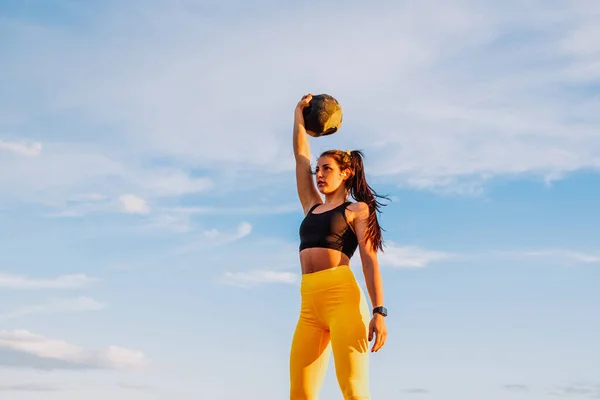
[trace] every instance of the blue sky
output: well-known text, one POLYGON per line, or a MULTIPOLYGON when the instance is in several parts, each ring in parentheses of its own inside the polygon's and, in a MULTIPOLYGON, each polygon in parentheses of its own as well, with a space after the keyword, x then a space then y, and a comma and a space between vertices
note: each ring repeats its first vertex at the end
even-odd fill
MULTIPOLYGON (((373 399, 555 399, 591 399, 600 396, 599 242, 600 160, 600 7, 598 2, 578 0, 568 2, 516 1, 378 2, 376 7, 357 2, 302 2, 285 6, 274 2, 158 1, 53 2, 0 0, 0 393, 6 400, 53 399, 281 399, 287 397, 289 347, 299 308, 298 227, 303 216, 295 191, 291 137, 293 107, 305 92, 334 94, 344 106, 344 125, 337 135, 311 140, 313 156, 328 148, 363 149, 369 184, 393 199, 380 216, 386 248, 379 258, 384 279, 389 339, 383 350, 372 357, 373 399)), ((321 398, 341 399, 331 363, 321 398)), ((351 264, 364 287, 358 252, 351 264)))

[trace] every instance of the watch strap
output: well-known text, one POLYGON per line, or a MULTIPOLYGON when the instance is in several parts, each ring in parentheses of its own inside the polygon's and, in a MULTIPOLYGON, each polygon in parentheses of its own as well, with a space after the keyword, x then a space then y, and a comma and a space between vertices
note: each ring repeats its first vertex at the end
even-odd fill
POLYGON ((382 316, 386 317, 388 313, 386 308, 382 306, 378 306, 373 309, 373 314, 377 313, 382 315, 382 316))

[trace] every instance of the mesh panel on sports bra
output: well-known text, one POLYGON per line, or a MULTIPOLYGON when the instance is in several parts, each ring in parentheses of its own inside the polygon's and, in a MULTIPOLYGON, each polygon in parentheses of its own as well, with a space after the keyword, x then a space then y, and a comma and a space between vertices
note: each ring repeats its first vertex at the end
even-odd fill
POLYGON ((358 245, 358 241, 347 221, 344 214, 346 207, 352 202, 346 202, 341 205, 333 209, 314 215, 313 211, 319 204, 316 205, 311 208, 302 222, 299 229, 300 239, 299 251, 309 248, 327 248, 340 251, 350 258, 352 257, 358 245))

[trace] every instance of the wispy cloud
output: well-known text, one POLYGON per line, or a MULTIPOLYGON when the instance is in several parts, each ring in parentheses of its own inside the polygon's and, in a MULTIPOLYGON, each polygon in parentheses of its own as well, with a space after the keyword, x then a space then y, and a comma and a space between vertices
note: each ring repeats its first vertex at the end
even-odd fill
POLYGON ((90 193, 92 194, 74 196, 73 198, 66 199, 56 202, 52 202, 46 201, 42 203, 46 210, 43 214, 45 217, 56 218, 75 218, 82 217, 94 214, 112 212, 121 212, 121 207, 119 206, 118 199, 113 199, 106 195, 98 193, 90 193))
POLYGON ((121 208, 124 212, 134 214, 146 214, 150 212, 150 208, 146 200, 138 196, 131 194, 126 194, 119 197, 121 208))
MULTIPOLYGON (((66 363, 78 368, 126 369, 138 369, 149 365, 149 359, 140 351, 114 346, 110 346, 104 349, 87 349, 61 340, 51 339, 25 330, 5 331, 0 329, 0 348, 42 359, 58 361, 57 368, 66 363)), ((25 358, 25 360, 31 360, 31 367, 36 367, 35 359, 25 358)))
POLYGON ((235 206, 221 206, 215 205, 184 207, 166 207, 163 211, 171 213, 197 215, 214 215, 225 214, 229 215, 233 214, 240 215, 250 215, 273 214, 283 214, 302 211, 302 209, 299 202, 292 202, 294 203, 255 205, 257 204, 246 205, 242 204, 235 206))
MULTIPOLYGON (((390 242, 383 253, 378 254, 379 263, 383 268, 396 269, 418 269, 430 267, 435 264, 441 264, 453 261, 471 262, 482 259, 489 260, 508 258, 522 260, 529 260, 535 257, 547 256, 554 263, 566 262, 571 264, 582 263, 600 262, 595 255, 580 252, 564 250, 528 251, 509 251, 457 252, 442 251, 415 246, 399 246, 390 242)), ((272 244, 257 242, 252 246, 258 249, 263 248, 280 249, 273 251, 269 254, 263 254, 259 251, 246 252, 238 251, 239 258, 243 260, 247 268, 234 271, 229 265, 240 264, 233 260, 223 261, 223 267, 226 271, 220 276, 219 283, 246 288, 251 288, 265 284, 295 284, 299 282, 299 271, 289 271, 290 268, 300 268, 297 259, 297 244, 276 242, 272 244), (258 267, 267 263, 280 266, 280 269, 267 269, 258 267)), ((218 236, 218 230, 204 232, 208 236, 218 236)), ((353 260, 354 265, 361 265, 360 256, 353 260)))
POLYGON ((555 390, 551 391, 551 394, 571 397, 576 398, 600 399, 600 383, 584 382, 578 382, 559 387, 555 390))
POLYGON ((249 235, 252 231, 252 225, 247 222, 240 222, 234 230, 226 231, 224 232, 215 228, 210 229, 203 231, 199 238, 197 237, 191 240, 186 244, 179 246, 175 249, 175 254, 181 254, 199 251, 203 251, 237 241, 249 235))
POLYGON ((0 385, 0 392, 53 392, 65 390, 63 388, 55 384, 41 383, 21 383, 23 384, 0 385))
POLYGON ((525 392, 529 391, 529 387, 527 385, 521 384, 506 384, 502 386, 502 387, 507 390, 517 392, 525 392))
POLYGON ((12 319, 35 314, 50 314, 76 312, 87 311, 96 311, 106 309, 106 304, 97 301, 88 297, 77 297, 79 298, 67 299, 52 299, 43 304, 25 306, 8 312, 4 314, 0 314, 0 319, 12 319))
POLYGON ((384 252, 379 255, 380 264, 385 267, 398 268, 423 268, 434 262, 449 260, 457 255, 451 253, 426 249, 413 246, 398 246, 390 242, 386 247, 384 252))
POLYGON ((462 261, 471 261, 479 259, 484 259, 488 260, 509 258, 515 260, 533 260, 538 259, 545 260, 553 264, 562 264, 571 265, 600 263, 600 254, 560 248, 532 249, 528 250, 493 250, 478 252, 452 251, 442 251, 414 246, 399 246, 391 242, 386 245, 385 252, 378 254, 380 262, 383 267, 395 268, 423 268, 436 263, 461 260, 462 261))
POLYGON ((600 253, 587 253, 575 251, 564 249, 546 249, 548 250, 528 251, 524 252, 524 255, 532 257, 546 257, 556 259, 562 259, 567 262, 576 263, 600 263, 600 253))
POLYGON ((31 157, 40 155, 42 148, 42 144, 39 142, 32 142, 34 143, 25 142, 5 141, 0 139, 0 151, 8 151, 20 156, 31 157))
POLYGON ((25 160, 21 159, 10 160, 0 156, 0 193, 2 193, 2 201, 23 201, 43 203, 60 203, 68 199, 78 197, 83 193, 99 193, 110 194, 123 187, 117 182, 122 182, 122 178, 125 168, 122 163, 104 154, 99 150, 90 148, 84 145, 46 143, 43 155, 25 160))
MULTIPOLYGON (((194 218, 201 216, 224 215, 236 215, 242 217, 257 215, 273 215, 297 212, 301 210, 297 203, 291 203, 289 204, 257 205, 252 205, 246 206, 242 204, 235 206, 208 206, 160 206, 153 209, 152 214, 141 226, 141 229, 145 231, 154 231, 158 230, 167 231, 175 233, 190 233, 194 231, 198 228, 194 223, 194 218)), ((215 231, 210 229, 203 234, 206 236, 215 236, 215 231)), ((194 248, 194 245, 189 245, 188 249, 194 248)))
POLYGON ((541 249, 519 250, 510 251, 512 250, 492 252, 489 256, 518 259, 538 259, 546 261, 553 264, 558 263, 566 265, 595 264, 600 264, 600 253, 592 253, 562 248, 543 248, 541 249))
POLYGON ((76 289, 85 287, 97 281, 99 279, 93 277, 89 277, 84 274, 61 275, 54 278, 35 278, 19 275, 0 273, 0 288, 19 289, 76 289))
POLYGON ((223 274, 222 281, 225 284, 244 288, 248 288, 263 284, 295 284, 299 282, 299 274, 287 271, 263 270, 251 270, 253 271, 241 272, 227 272, 223 274))
MULTIPOLYGON (((254 185, 262 185, 292 171, 289 140, 290 109, 306 90, 329 91, 341 100, 350 118, 342 135, 315 142, 314 149, 340 145, 364 148, 369 157, 368 172, 387 182, 421 189, 458 190, 464 193, 478 193, 481 185, 497 176, 534 175, 544 179, 600 166, 597 103, 591 92, 575 91, 583 83, 597 82, 598 53, 593 50, 598 30, 588 10, 593 3, 533 1, 509 7, 501 3, 468 1, 445 2, 443 7, 385 2, 376 13, 351 4, 341 16, 332 4, 316 16, 308 9, 290 13, 270 9, 278 18, 267 18, 257 30, 254 19, 241 20, 234 35, 225 25, 203 18, 189 3, 144 2, 144 18, 131 18, 141 3, 119 3, 119 12, 95 12, 94 30, 82 34, 12 21, 3 29, 16 45, 7 51, 0 84, 10 93, 27 93, 38 100, 33 104, 24 97, 0 96, 0 106, 32 123, 34 116, 47 111, 68 119, 76 112, 78 126, 52 136, 57 141, 44 143, 45 156, 35 165, 13 161, 0 164, 0 171, 10 170, 37 189, 26 193, 54 195, 95 185, 112 193, 135 193, 151 202, 158 193, 182 194, 215 188, 223 194, 254 185), (338 34, 348 41, 326 38, 318 31, 306 31, 300 39, 293 27, 309 15, 314 25, 326 24, 331 13, 337 14, 338 34), (310 53, 325 64, 335 62, 336 68, 314 70, 292 60, 295 49, 307 43, 322 43, 310 53), (158 161, 169 168, 154 174, 168 181, 149 179, 158 161), (534 35, 520 35, 518 43, 506 34, 510 32, 538 32, 534 35), (37 73, 32 58, 44 64, 44 74, 37 73), (76 134, 80 141, 79 148, 68 144, 76 134), (95 134, 98 126, 112 127, 101 135, 95 134), (220 37, 218 44, 207 39, 209 33, 220 37), (203 170, 207 176, 198 179, 193 172, 203 170), (369 140, 365 142, 364 127, 368 127, 369 140), (255 93, 270 93, 256 100, 255 93), (560 95, 547 95, 558 89, 560 95)), ((9 190, 23 186, 0 174, 0 183, 9 190)))
POLYGON ((132 186, 141 188, 144 193, 148 195, 160 197, 167 197, 198 193, 203 193, 213 188, 215 185, 212 179, 207 177, 198 177, 191 174, 180 169, 179 168, 152 168, 148 171, 144 170, 134 170, 127 174, 132 186))
POLYGON ((154 390, 154 388, 148 385, 144 385, 128 383, 124 382, 120 382, 115 385, 118 387, 124 389, 131 390, 150 391, 154 390))
POLYGON ((218 230, 214 229, 208 230, 203 233, 206 238, 213 240, 215 240, 215 244, 220 244, 229 242, 243 237, 247 235, 251 232, 252 228, 250 224, 246 222, 241 222, 237 227, 235 233, 231 234, 224 234, 218 230))
POLYGON ((405 393, 412 394, 426 394, 430 393, 430 391, 426 389, 420 388, 408 388, 410 389, 405 389, 401 390, 405 393))
MULTIPOLYGON (((246 205, 242 204, 232 205, 207 205, 185 206, 172 205, 155 199, 151 207, 147 200, 139 196, 133 195, 125 195, 114 197, 103 194, 93 193, 88 195, 80 195, 61 202, 44 204, 42 215, 48 218, 82 218, 95 215, 105 215, 112 216, 122 213, 129 213, 140 217, 134 223, 128 222, 127 229, 136 234, 143 234, 161 232, 184 234, 191 233, 195 234, 203 227, 194 220, 202 216, 223 215, 237 215, 243 218, 258 215, 272 215, 285 214, 302 211, 298 202, 285 203, 246 205)), ((207 233, 210 237, 213 232, 209 229, 207 233)), ((191 244, 188 248, 194 248, 191 244)))
MULTIPOLYGON (((274 242, 270 244, 266 241, 252 244, 257 249, 265 248, 274 250, 265 254, 259 251, 244 253, 239 256, 245 260, 246 269, 238 270, 233 270, 228 265, 224 266, 225 271, 220 278, 220 283, 245 288, 251 288, 266 284, 298 284, 300 279, 297 243, 288 243, 274 242), (266 264, 279 266, 274 269, 258 267, 266 264)), ((386 251, 378 256, 382 267, 393 268, 423 268, 434 262, 446 260, 454 256, 453 254, 414 247, 398 247, 388 244, 386 251)), ((360 257, 352 262, 360 265, 360 257)))
POLYGON ((108 155, 93 145, 50 143, 46 146, 44 154, 24 161, 19 158, 0 157, 0 191, 3 195, 1 201, 20 201, 25 200, 30 203, 44 204, 50 208, 53 215, 82 215, 103 212, 116 212, 119 208, 118 198, 125 194, 133 194, 146 200, 162 200, 184 195, 192 195, 208 191, 213 184, 210 178, 193 176, 191 172, 175 166, 158 166, 151 163, 143 166, 133 164, 127 159, 123 160, 113 154, 108 155), (101 198, 88 197, 92 194, 99 194, 101 198))

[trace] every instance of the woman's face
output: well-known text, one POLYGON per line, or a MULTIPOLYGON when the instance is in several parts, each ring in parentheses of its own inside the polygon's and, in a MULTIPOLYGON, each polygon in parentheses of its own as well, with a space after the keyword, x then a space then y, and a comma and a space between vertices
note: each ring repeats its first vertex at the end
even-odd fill
POLYGON ((344 184, 345 176, 340 170, 339 166, 333 157, 327 156, 323 156, 319 158, 315 171, 316 173, 316 182, 318 190, 323 194, 331 193, 338 189, 342 185, 344 184))

